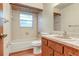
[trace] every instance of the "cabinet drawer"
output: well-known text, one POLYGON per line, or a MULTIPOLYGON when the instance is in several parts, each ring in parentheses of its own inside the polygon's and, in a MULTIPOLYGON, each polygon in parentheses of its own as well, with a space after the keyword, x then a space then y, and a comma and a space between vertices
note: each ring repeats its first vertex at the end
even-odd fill
POLYGON ((43 38, 42 39, 42 45, 47 45, 48 43, 47 39, 43 38))
POLYGON ((48 46, 55 50, 56 51, 60 53, 63 53, 63 46, 60 44, 52 41, 48 41, 48 46))
POLYGON ((76 51, 76 50, 70 47, 65 46, 64 49, 64 55, 67 56, 74 56, 76 51))

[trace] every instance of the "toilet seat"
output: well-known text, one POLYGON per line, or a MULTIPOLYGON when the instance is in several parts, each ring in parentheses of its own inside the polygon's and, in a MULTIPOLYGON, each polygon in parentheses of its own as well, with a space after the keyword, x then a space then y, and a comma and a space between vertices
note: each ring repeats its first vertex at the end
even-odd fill
POLYGON ((41 40, 37 40, 32 42, 32 46, 41 46, 41 40))

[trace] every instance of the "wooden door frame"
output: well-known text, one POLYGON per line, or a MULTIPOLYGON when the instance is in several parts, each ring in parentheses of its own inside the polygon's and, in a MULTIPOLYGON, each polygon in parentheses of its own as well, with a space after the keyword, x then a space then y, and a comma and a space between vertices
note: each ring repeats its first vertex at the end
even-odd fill
MULTIPOLYGON (((1 38, 1 33, 3 33, 3 24, 1 24, 0 27, 0 56, 3 56, 4 55, 3 48, 4 50, 3 45, 3 41, 4 41, 2 37, 1 38)), ((3 13, 3 3, 0 3, 0 9, 3 13)))

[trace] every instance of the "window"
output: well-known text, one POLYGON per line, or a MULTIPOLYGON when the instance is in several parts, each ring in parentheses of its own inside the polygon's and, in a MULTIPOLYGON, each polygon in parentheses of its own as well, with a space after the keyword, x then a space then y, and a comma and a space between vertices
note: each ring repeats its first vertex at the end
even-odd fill
POLYGON ((32 20, 32 14, 25 13, 21 13, 20 16, 20 27, 32 27, 32 22, 33 18, 32 20))

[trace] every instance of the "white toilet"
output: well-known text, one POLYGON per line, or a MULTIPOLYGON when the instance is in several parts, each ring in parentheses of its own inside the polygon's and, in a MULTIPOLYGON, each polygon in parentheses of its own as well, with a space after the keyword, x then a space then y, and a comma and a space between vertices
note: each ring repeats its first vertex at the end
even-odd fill
POLYGON ((33 54, 40 54, 41 52, 41 40, 37 40, 32 42, 33 50, 33 54))

